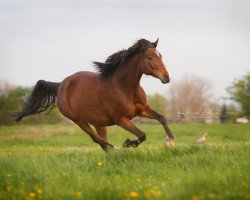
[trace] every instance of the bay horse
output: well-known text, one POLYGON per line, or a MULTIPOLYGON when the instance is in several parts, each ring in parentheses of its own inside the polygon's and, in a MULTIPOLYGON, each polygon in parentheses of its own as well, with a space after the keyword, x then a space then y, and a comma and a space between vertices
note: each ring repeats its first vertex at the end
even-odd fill
POLYGON ((127 49, 119 51, 108 57, 104 63, 98 62, 93 62, 99 73, 84 71, 78 72, 66 78, 60 83, 48 82, 40 79, 35 86, 30 96, 24 104, 23 108, 16 116, 16 122, 20 121, 23 117, 40 113, 48 109, 52 109, 57 104, 59 110, 63 115, 71 120, 90 136, 95 143, 98 143, 105 152, 115 147, 108 142, 106 126, 117 125, 137 136, 139 138, 134 140, 126 139, 123 144, 124 147, 136 147, 146 140, 145 133, 136 127, 130 120, 137 116, 144 117, 158 120, 162 125, 167 135, 167 142, 173 143, 174 137, 169 128, 165 117, 153 110, 147 102, 146 96, 144 91, 140 84, 140 80, 143 74, 150 75, 161 80, 165 84, 170 82, 170 74, 162 60, 162 55, 156 49, 158 42, 158 38, 154 43, 144 39, 140 39, 133 45, 127 49), (96 132, 92 129, 90 125, 95 127, 96 132))

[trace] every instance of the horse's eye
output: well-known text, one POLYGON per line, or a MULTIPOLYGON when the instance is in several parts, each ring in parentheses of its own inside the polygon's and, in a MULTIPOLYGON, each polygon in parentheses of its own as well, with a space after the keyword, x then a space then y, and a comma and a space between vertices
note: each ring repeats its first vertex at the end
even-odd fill
POLYGON ((148 55, 147 51, 146 50, 143 54, 145 59, 146 58, 149 60, 153 60, 153 57, 148 55))

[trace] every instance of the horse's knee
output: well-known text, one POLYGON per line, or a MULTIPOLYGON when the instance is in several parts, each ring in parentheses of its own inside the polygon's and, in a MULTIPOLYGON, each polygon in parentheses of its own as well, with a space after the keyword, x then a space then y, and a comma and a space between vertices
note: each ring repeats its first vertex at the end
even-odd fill
POLYGON ((167 124, 167 120, 166 119, 163 115, 159 115, 158 119, 161 124, 167 124))

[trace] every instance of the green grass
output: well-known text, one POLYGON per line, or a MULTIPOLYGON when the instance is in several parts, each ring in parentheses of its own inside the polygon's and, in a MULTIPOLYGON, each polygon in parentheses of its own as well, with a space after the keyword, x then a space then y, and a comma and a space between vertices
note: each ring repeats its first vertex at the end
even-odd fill
POLYGON ((175 147, 171 149, 164 148, 165 136, 161 125, 140 125, 141 130, 145 131, 148 139, 137 149, 126 149, 122 148, 123 141, 128 138, 134 138, 133 135, 117 127, 109 127, 109 139, 110 143, 121 148, 105 154, 98 145, 92 142, 90 138, 77 127, 73 125, 44 125, 34 126, 24 125, 7 127, 0 127, 0 199, 63 199, 67 200, 74 199, 93 199, 97 200, 114 199, 181 199, 185 200, 210 199, 250 199, 250 125, 230 125, 183 124, 170 126, 175 136, 175 147), (209 133, 205 145, 194 145, 193 141, 204 132, 209 133))

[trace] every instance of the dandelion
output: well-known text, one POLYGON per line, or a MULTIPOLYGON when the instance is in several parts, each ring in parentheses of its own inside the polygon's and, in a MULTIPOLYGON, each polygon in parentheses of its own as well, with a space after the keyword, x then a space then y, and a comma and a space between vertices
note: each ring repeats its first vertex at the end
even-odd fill
POLYGON ((158 197, 162 195, 162 192, 156 187, 154 187, 149 189, 145 192, 145 196, 148 198, 154 197, 158 197))
POLYGON ((20 188, 19 190, 19 194, 24 194, 25 192, 23 188, 20 188))
POLYGON ((98 167, 102 167, 103 165, 103 164, 100 160, 97 164, 98 167))
POLYGON ((83 194, 79 191, 76 191, 75 194, 76 197, 79 197, 83 194))
POLYGON ((141 183, 143 181, 139 178, 136 179, 137 183, 141 183))
POLYGON ((131 191, 130 193, 130 197, 133 198, 137 198, 138 196, 138 192, 134 191, 131 191))
POLYGON ((35 196, 36 196, 34 192, 30 192, 32 193, 29 193, 29 197, 31 197, 35 198, 35 196))
POLYGON ((43 192, 44 191, 40 188, 38 188, 37 191, 38 194, 42 194, 43 192))
POLYGON ((191 197, 191 200, 199 200, 201 199, 197 196, 195 195, 191 197))
POLYGON ((139 196, 138 192, 134 191, 130 191, 130 192, 126 190, 124 192, 123 190, 123 195, 125 198, 123 199, 135 199, 139 196))
POLYGON ((7 177, 11 177, 14 176, 10 173, 7 173, 6 175, 7 177))

